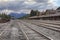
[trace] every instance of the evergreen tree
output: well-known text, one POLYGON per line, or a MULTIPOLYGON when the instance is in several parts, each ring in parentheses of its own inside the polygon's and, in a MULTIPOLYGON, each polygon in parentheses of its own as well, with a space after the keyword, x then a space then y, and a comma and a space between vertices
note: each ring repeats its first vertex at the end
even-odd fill
POLYGON ((0 13, 0 17, 3 19, 11 19, 11 16, 4 13, 2 13, 1 15, 0 13))
POLYGON ((31 16, 39 16, 39 13, 41 13, 37 10, 33 11, 35 10, 31 10, 30 15, 31 16))

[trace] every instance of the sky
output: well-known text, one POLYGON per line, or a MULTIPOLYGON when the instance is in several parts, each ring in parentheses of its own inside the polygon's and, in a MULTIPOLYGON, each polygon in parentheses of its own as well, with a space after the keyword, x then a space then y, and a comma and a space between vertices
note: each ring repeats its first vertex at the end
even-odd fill
POLYGON ((53 8, 54 9, 60 6, 60 0, 0 0, 0 11, 3 12, 7 12, 8 13, 12 12, 16 12, 20 13, 23 12, 28 14, 30 11, 30 10, 34 9, 32 10, 38 10, 42 11, 48 9, 52 9, 53 8))

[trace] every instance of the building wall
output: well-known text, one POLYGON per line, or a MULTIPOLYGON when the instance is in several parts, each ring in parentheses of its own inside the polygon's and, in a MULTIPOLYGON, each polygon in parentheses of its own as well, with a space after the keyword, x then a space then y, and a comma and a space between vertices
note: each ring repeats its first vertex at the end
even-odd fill
MULTIPOLYGON (((40 15, 39 16, 45 15, 49 15, 60 14, 60 10, 47 10, 47 11, 43 13, 44 12, 40 12, 40 15)), ((56 15, 58 16, 50 16, 46 17, 34 18, 36 17, 30 19, 38 19, 49 20, 60 20, 60 16, 56 15)))

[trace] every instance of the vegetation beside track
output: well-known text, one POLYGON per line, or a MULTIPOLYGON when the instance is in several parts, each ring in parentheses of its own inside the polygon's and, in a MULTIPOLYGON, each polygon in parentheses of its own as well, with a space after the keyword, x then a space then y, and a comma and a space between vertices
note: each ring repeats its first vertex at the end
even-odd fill
POLYGON ((5 23, 9 21, 10 21, 11 17, 11 16, 4 13, 2 14, 0 14, 0 23, 5 23))

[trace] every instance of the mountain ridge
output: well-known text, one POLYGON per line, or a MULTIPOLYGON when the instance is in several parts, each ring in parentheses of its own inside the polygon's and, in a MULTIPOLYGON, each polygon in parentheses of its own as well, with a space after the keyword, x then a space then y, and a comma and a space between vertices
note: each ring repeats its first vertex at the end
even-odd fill
POLYGON ((28 14, 22 13, 15 13, 13 12, 8 15, 12 16, 16 18, 19 18, 24 16, 28 14))

